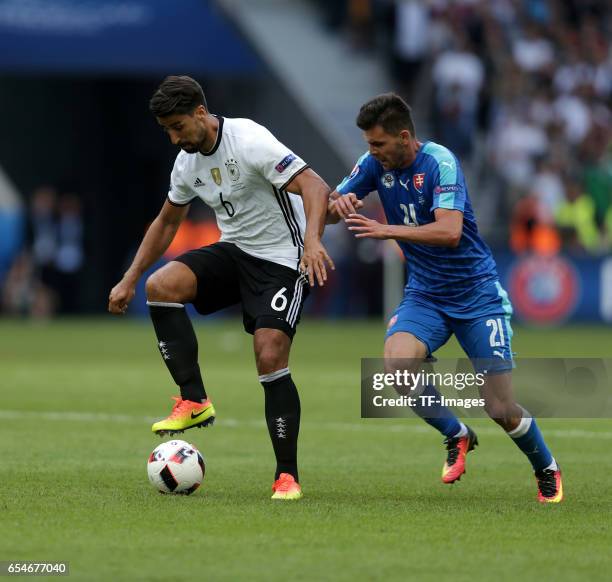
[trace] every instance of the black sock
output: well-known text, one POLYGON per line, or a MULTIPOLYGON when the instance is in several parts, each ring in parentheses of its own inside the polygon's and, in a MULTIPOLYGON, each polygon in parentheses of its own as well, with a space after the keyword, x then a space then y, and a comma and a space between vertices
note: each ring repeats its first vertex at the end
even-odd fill
POLYGON ((158 347, 166 365, 176 384, 180 387, 181 397, 185 400, 199 402, 207 398, 198 363, 198 346, 197 339, 190 320, 183 305, 176 303, 148 302, 151 317, 158 341, 158 347))
POLYGON ((259 377, 265 392, 265 413, 267 425, 277 461, 277 467, 275 475, 275 481, 283 473, 289 473, 299 482, 297 463, 297 445, 299 430, 301 408, 297 388, 293 382, 288 368, 259 377))

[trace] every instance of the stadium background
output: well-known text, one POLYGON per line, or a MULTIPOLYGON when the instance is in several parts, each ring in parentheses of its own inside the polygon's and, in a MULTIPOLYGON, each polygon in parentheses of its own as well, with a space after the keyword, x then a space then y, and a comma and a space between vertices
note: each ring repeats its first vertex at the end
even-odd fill
MULTIPOLYGON (((378 91, 397 89, 413 104, 420 138, 438 140, 457 152, 465 168, 481 231, 493 249, 521 320, 548 324, 571 320, 606 322, 612 321, 612 172, 610 95, 609 16, 604 2, 584 1, 349 1, 298 3, 184 0, 176 5, 145 1, 53 2, 3 0, 0 4, 0 102, 5 115, 0 163, 5 178, 0 189, 2 232, 0 271, 4 314, 50 317, 56 313, 103 313, 108 290, 121 275, 148 225, 163 201, 175 152, 148 113, 146 101, 166 73, 191 73, 203 83, 212 110, 224 115, 253 117, 301 154, 333 187, 365 149, 353 120, 359 105, 378 91), (291 38, 297 21, 304 21, 299 38, 291 38)), ((308 313, 319 316, 377 316, 383 312, 382 290, 359 283, 381 275, 385 247, 371 241, 353 242, 342 225, 327 229, 326 242, 339 267, 338 276, 308 303, 308 313)), ((181 236, 168 255, 216 236, 211 212, 197 202, 181 236)), ((142 312, 142 301, 136 301, 132 312, 142 312)))
MULTIPOLYGON (((609 561, 611 490, 607 473, 609 420, 544 420, 554 449, 561 451, 574 501, 563 512, 540 514, 526 503, 535 495, 523 459, 485 422, 481 431, 490 440, 475 459, 474 481, 450 495, 435 488, 439 442, 416 422, 359 421, 359 357, 380 355, 384 314, 401 290, 402 266, 394 245, 352 240, 342 225, 326 229, 325 243, 338 268, 327 285, 310 296, 291 367, 301 383, 304 418, 301 458, 309 503, 288 513, 265 504, 270 454, 257 411, 261 406, 248 340, 230 314, 197 322, 206 381, 226 417, 212 433, 190 435, 212 463, 203 499, 208 503, 202 523, 188 525, 199 498, 162 502, 147 490, 141 463, 153 445, 146 423, 165 410, 169 382, 154 347, 141 288, 126 322, 105 316, 108 293, 128 265, 145 230, 164 200, 175 151, 148 112, 148 98, 165 74, 190 74, 202 82, 212 111, 230 117, 250 117, 263 124, 310 163, 334 187, 366 148, 353 121, 360 104, 379 92, 395 89, 412 102, 419 138, 436 140, 452 148, 462 161, 481 231, 494 253, 517 314, 516 350, 525 357, 609 357, 612 344, 612 114, 611 13, 605 0, 179 0, 0 0, 0 110, 4 113, 0 143, 0 271, 1 455, 0 519, 10 532, 0 546, 0 559, 72 559, 74 575, 84 579, 161 579, 176 574, 172 565, 153 557, 167 552, 187 554, 185 567, 198 568, 197 552, 213 551, 221 567, 209 576, 215 579, 295 577, 299 579, 418 578, 486 579, 493 568, 500 579, 541 577, 605 579, 609 561), (426 546, 398 554, 398 543, 421 536, 426 546), (493 554, 466 556, 464 542, 476 548, 486 539, 493 554), (175 533, 174 520, 183 521, 188 537, 175 533), (338 472, 350 475, 351 484, 337 483, 338 472), (243 550, 242 563, 233 558, 236 543, 243 550), (274 571, 259 569, 264 556, 274 571), (459 528, 462 540, 447 538, 459 528)), ((186 248, 215 241, 214 218, 202 204, 196 203, 164 261, 186 248)), ((378 213, 375 193, 365 212, 378 213)), ((442 355, 460 354, 454 341, 442 355)))

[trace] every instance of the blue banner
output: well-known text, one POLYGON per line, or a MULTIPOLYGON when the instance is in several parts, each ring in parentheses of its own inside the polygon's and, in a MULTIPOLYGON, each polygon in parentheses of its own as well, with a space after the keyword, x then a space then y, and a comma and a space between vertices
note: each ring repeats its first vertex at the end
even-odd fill
POLYGON ((262 65, 257 57, 217 9, 207 0, 0 0, 0 71, 20 73, 128 73, 161 75, 172 74, 188 74, 241 75, 257 73, 262 65))
POLYGON ((559 324, 567 321, 578 322, 612 322, 612 256, 600 257, 574 257, 563 255, 548 257, 533 255, 516 256, 509 253, 494 253, 502 283, 510 295, 517 320, 533 324, 550 325, 559 324))

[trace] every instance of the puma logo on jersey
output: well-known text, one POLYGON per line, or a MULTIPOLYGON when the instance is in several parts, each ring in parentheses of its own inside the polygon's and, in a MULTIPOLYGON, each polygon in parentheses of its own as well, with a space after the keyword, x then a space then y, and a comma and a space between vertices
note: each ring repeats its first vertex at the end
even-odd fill
POLYGON ((439 163, 441 164, 439 165, 444 166, 448 166, 451 170, 454 169, 454 164, 453 162, 443 161, 439 163))

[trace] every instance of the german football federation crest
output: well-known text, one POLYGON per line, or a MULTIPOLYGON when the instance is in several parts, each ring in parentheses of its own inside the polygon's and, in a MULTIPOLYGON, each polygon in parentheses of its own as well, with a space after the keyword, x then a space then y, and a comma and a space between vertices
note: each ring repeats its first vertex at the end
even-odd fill
POLYGON ((413 185, 417 192, 422 193, 423 191, 423 187, 426 173, 419 173, 413 175, 413 185))
POLYGON ((225 162, 226 167, 231 181, 236 183, 240 177, 240 171, 237 163, 235 159, 230 159, 225 162))
POLYGON ((211 169, 211 174, 213 178, 215 183, 219 186, 221 185, 222 181, 222 176, 219 168, 215 168, 211 169))

